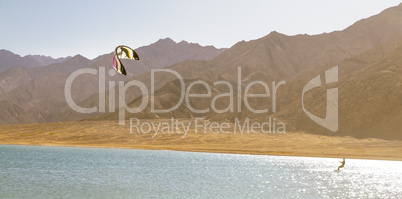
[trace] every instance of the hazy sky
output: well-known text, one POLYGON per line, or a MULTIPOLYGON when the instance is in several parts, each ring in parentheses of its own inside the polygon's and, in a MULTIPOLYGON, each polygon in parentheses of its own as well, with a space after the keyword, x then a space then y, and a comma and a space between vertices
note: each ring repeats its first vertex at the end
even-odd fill
POLYGON ((316 34, 344 29, 359 20, 377 14, 387 8, 398 5, 401 1, 391 0, 384 1, 350 0, 325 1, 321 0, 287 0, 283 1, 265 0, 258 1, 214 0, 191 1, 187 0, 121 0, 117 1, 101 0, 89 0, 85 1, 71 0, 0 0, 0 49, 6 49, 23 56, 29 54, 37 54, 60 57, 79 54, 92 59, 99 55, 112 52, 117 45, 123 44, 136 48, 153 43, 159 39, 169 37, 178 42, 183 40, 204 45, 213 45, 217 47, 229 47, 242 40, 253 40, 264 36, 274 30, 288 35, 303 34, 316 34))

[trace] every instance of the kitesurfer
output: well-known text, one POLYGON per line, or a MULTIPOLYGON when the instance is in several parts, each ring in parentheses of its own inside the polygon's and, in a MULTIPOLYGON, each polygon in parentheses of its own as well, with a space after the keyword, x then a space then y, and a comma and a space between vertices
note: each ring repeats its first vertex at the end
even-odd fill
POLYGON ((345 163, 345 158, 343 158, 343 161, 339 161, 341 164, 338 168, 337 170, 339 170, 339 169, 344 167, 345 163))

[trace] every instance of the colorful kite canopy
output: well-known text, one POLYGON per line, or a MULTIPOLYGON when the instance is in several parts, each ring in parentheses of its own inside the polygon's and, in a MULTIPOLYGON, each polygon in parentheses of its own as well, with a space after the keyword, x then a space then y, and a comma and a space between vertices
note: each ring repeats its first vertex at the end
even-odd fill
POLYGON ((119 74, 127 75, 126 71, 120 59, 130 59, 139 60, 139 56, 138 55, 134 50, 127 46, 121 45, 117 47, 116 48, 114 54, 113 62, 113 66, 117 72, 121 73, 119 74))

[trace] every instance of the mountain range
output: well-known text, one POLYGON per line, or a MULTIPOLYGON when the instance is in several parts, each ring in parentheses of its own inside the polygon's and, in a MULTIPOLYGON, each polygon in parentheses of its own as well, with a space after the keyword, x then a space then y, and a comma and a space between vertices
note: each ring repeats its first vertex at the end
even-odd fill
MULTIPOLYGON (((39 67, 38 61, 32 61, 33 65, 21 64, 28 59, 47 58, 43 56, 29 56, 21 57, 10 52, 4 50, 11 61, 1 61, 1 63, 14 63, 14 66, 6 65, 0 67, 8 69, 0 73, 0 99, 2 103, 0 110, 0 124, 21 123, 52 122, 61 121, 61 117, 65 114, 59 110, 71 110, 66 102, 64 94, 64 87, 67 79, 74 70, 85 68, 97 69, 101 67, 111 68, 113 53, 102 55, 92 60, 90 60, 80 55, 68 58, 64 61, 53 63, 49 65, 39 67)), ((211 46, 204 47, 197 44, 189 43, 184 41, 177 43, 169 38, 158 40, 158 41, 148 46, 141 47, 135 50, 140 56, 140 60, 135 63, 125 62, 125 67, 127 68, 128 76, 115 76, 113 77, 106 75, 106 82, 113 80, 126 80, 133 76, 136 76, 149 71, 153 68, 160 68, 189 59, 196 60, 209 60, 225 50, 226 49, 217 49, 211 46)), ((77 77, 72 85, 72 97, 77 103, 98 92, 98 76, 87 74, 77 77)), ((68 118, 68 120, 73 120, 76 118, 68 118)))
MULTIPOLYGON (((240 84, 240 90, 234 85, 233 95, 244 91, 250 82, 258 80, 269 83, 283 81, 287 83, 278 88, 276 99, 276 111, 271 110, 273 99, 251 99, 249 105, 255 109, 269 109, 268 113, 258 114, 249 112, 244 102, 235 101, 235 107, 241 107, 242 111, 219 113, 211 111, 201 114, 195 114, 184 103, 174 111, 167 113, 152 113, 149 105, 140 113, 126 113, 126 118, 132 117, 149 119, 164 118, 188 118, 201 117, 214 121, 233 121, 237 118, 243 119, 248 118, 253 121, 266 121, 270 116, 285 123, 288 131, 300 131, 317 134, 349 136, 360 138, 402 139, 402 36, 402 4, 385 10, 377 15, 358 21, 344 30, 316 35, 302 35, 288 36, 274 31, 262 38, 250 41, 241 41, 228 49, 217 49, 211 46, 205 47, 185 42, 177 43, 169 39, 160 40, 153 44, 136 49, 141 58, 140 62, 127 62, 129 76, 125 78, 121 76, 107 76, 106 81, 123 81, 139 80, 150 89, 151 69, 164 67, 175 71, 183 77, 186 86, 197 80, 206 82, 211 89, 211 97, 199 98, 192 98, 189 102, 192 106, 201 109, 210 108, 212 97, 228 91, 226 85, 213 85, 218 81, 225 81, 235 85, 240 84), (339 89, 339 131, 332 132, 311 120, 302 110, 302 89, 313 78, 318 75, 324 76, 325 71, 337 65, 339 69, 338 81, 307 92, 304 97, 304 106, 312 113, 324 119, 326 112, 326 90, 335 87, 339 89), (241 67, 241 81, 238 82, 238 67, 241 67)), ((74 71, 81 68, 97 68, 110 65, 112 54, 105 54, 91 61, 78 55, 63 61, 40 67, 38 61, 27 64, 32 57, 12 58, 15 66, 4 64, 0 77, 0 124, 14 123, 47 122, 78 120, 118 120, 118 112, 85 114, 75 112, 66 105, 63 90, 67 77, 74 71)), ((181 84, 174 75, 165 73, 158 76, 155 82, 155 108, 161 109, 173 106, 180 98, 181 84)), ((99 105, 98 78, 93 75, 86 75, 76 79, 73 85, 73 98, 81 107, 91 107, 99 105)), ((128 88, 125 100, 129 107, 138 107, 144 98, 137 88, 128 88)), ((263 86, 250 87, 249 93, 260 94, 266 90, 263 86)), ((227 98, 216 102, 217 108, 221 110, 229 106, 227 98)), ((192 93, 207 93, 205 86, 193 86, 192 93)), ((106 91, 106 104, 109 104, 108 91, 106 91)), ((6 60, 0 63, 12 63, 6 60)), ((321 78, 321 82, 325 85, 325 80, 321 78)))
POLYGON ((22 57, 7 50, 1 49, 0 52, 0 72, 2 72, 14 66, 19 66, 34 67, 38 67, 56 63, 64 62, 72 57, 59 58, 55 59, 51 57, 47 56, 39 55, 29 55, 22 57))
MULTIPOLYGON (((270 83, 274 81, 278 82, 282 80, 287 82, 278 90, 277 103, 277 112, 270 112, 266 114, 255 114, 248 111, 242 103, 242 112, 215 113, 211 111, 205 114, 195 114, 185 105, 180 106, 176 111, 162 114, 155 114, 150 111, 149 107, 140 113, 131 114, 127 113, 127 118, 133 117, 138 118, 202 117, 212 120, 228 120, 233 122, 235 118, 249 118, 255 121, 266 121, 268 117, 274 117, 286 123, 289 131, 303 131, 317 134, 351 136, 362 138, 402 139, 401 125, 402 103, 402 88, 401 57, 402 23, 398 19, 402 17, 402 5, 388 9, 377 15, 361 20, 344 30, 312 36, 306 35, 287 36, 274 31, 262 38, 250 42, 241 41, 210 61, 192 61, 182 62, 170 67, 181 74, 187 80, 202 80, 208 83, 212 91, 212 98, 193 98, 189 103, 201 110, 210 107, 210 102, 215 94, 228 92, 227 88, 213 86, 213 82, 224 80, 236 85, 238 67, 241 66, 243 93, 245 88, 251 81, 260 80, 270 83), (302 91, 307 82, 317 75, 323 75, 326 69, 339 65, 339 81, 334 86, 339 88, 339 130, 334 133, 320 126, 310 119, 302 110, 302 91)), ((156 84, 155 101, 156 108, 171 107, 172 103, 178 101, 179 82, 167 75, 159 78, 165 80, 156 84)), ((326 86, 306 93, 304 97, 305 107, 320 118, 325 118, 326 96, 326 88, 331 88, 326 86)), ((256 109, 271 108, 272 101, 265 99, 256 99, 249 104, 256 109)), ((131 102, 131 107, 138 107, 142 99, 141 95, 133 95, 131 102)), ((118 119, 118 113, 101 115, 98 119, 118 119)), ((150 77, 148 73, 135 78, 145 83, 150 77)), ((229 99, 218 104, 221 110, 228 106, 229 99)), ((262 93, 263 88, 256 87, 249 92, 262 93)), ((207 93, 201 85, 194 93, 207 93)), ((92 97, 88 104, 93 104, 97 98, 92 97)), ((235 85, 234 96, 238 92, 235 85)))

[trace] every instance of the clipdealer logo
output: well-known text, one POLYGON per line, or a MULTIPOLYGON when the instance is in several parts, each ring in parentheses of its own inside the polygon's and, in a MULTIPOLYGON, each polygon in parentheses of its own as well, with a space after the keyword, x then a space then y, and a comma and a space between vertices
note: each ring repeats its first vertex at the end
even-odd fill
MULTIPOLYGON (((309 117, 315 122, 331 131, 336 132, 338 129, 338 88, 333 88, 327 89, 326 95, 327 95, 326 116, 327 117, 323 118, 318 117, 307 110, 304 106, 304 94, 308 91, 317 87, 321 86, 321 78, 319 74, 311 80, 304 86, 302 93, 302 106, 303 110, 307 115, 309 117)), ((325 80, 326 84, 335 83, 333 82, 338 82, 338 65, 332 68, 325 71, 325 80)))
MULTIPOLYGON (((150 111, 153 113, 165 113, 172 112, 185 103, 189 110, 198 114, 207 113, 213 111, 216 113, 235 112, 239 113, 245 108, 249 111, 256 114, 267 113, 269 112, 268 108, 260 109, 253 108, 249 102, 249 98, 269 98, 272 104, 271 113, 275 113, 277 109, 276 104, 277 91, 280 86, 286 84, 286 81, 281 81, 277 83, 274 80, 271 85, 259 80, 253 81, 249 83, 242 89, 241 67, 238 67, 237 73, 237 84, 234 85, 227 81, 222 80, 213 83, 214 86, 221 85, 226 86, 229 92, 212 96, 211 88, 209 84, 200 80, 195 81, 186 86, 183 79, 179 73, 170 69, 151 69, 150 93, 144 83, 137 80, 133 80, 126 82, 122 81, 118 81, 117 87, 115 81, 108 81, 109 97, 108 112, 112 113, 118 110, 119 121, 119 125, 125 125, 126 119, 126 112, 133 113, 139 113, 145 109, 150 101, 150 111), (158 109, 155 106, 155 73, 169 73, 177 78, 180 82, 180 98, 174 106, 164 109, 158 109), (127 89, 133 86, 139 88, 142 97, 141 102, 137 107, 129 107, 125 101, 127 89), (190 103, 190 98, 212 98, 209 108, 203 109, 198 109, 190 103), (215 102, 220 98, 228 98, 227 107, 223 109, 218 109, 215 102), (249 93, 252 86, 259 86, 265 90, 264 93, 254 94, 249 93), (196 85, 205 87, 207 93, 192 93, 191 90, 196 85), (118 108, 116 109, 115 105, 116 93, 115 89, 118 88, 118 108), (233 103, 236 98, 237 106, 233 103), (238 92, 234 93, 235 87, 238 92), (243 103, 245 107, 241 107, 243 103)), ((77 112, 82 113, 106 112, 106 72, 105 67, 99 67, 99 69, 89 68, 80 69, 70 74, 66 82, 64 92, 66 101, 70 107, 77 112), (85 74, 98 75, 99 79, 99 107, 85 108, 81 107, 74 102, 71 92, 73 81, 79 76, 85 74)), ((307 110, 304 106, 304 93, 321 85, 320 74, 308 82, 304 87, 302 93, 302 107, 304 112, 316 123, 334 132, 338 131, 338 88, 332 88, 327 90, 327 98, 326 117, 322 118, 318 117, 307 110)), ((259 127, 261 132, 268 132, 263 129, 268 126, 270 133, 272 125, 274 127, 273 131, 275 132, 275 118, 268 117, 269 121, 262 124, 256 123, 249 124, 249 118, 246 118, 243 126, 239 124, 240 118, 235 118, 235 129, 237 124, 239 129, 247 129, 251 126, 251 132, 257 132, 259 127)), ((326 84, 332 83, 338 81, 338 68, 337 66, 330 69, 325 72, 326 84)), ((111 68, 108 72, 109 76, 113 76, 117 73, 111 68)), ((286 131, 285 124, 280 121, 278 126, 282 126, 282 132, 286 131)), ((139 124, 138 118, 130 118, 130 126, 134 120, 139 124)), ((169 128, 165 128, 167 132, 173 130, 169 128)), ((148 123, 148 130, 153 126, 148 123)), ((214 124, 218 127, 221 128, 223 126, 214 124)), ((141 131, 145 130, 141 126, 141 131)), ((210 129, 211 133, 214 130, 210 129)))

